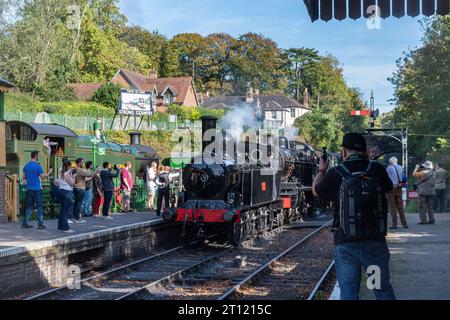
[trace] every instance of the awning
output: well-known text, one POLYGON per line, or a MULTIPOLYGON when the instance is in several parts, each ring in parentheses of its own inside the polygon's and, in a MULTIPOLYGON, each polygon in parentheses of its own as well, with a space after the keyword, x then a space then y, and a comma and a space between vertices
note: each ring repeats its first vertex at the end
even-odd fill
POLYGON ((420 15, 430 16, 435 14, 442 15, 446 15, 450 13, 450 0, 303 0, 306 6, 310 17, 313 22, 319 19, 324 21, 328 21, 334 18, 338 20, 343 20, 347 18, 358 19, 362 17, 369 18, 376 12, 370 9, 370 6, 378 5, 380 12, 380 17, 385 18, 392 16, 399 18, 407 15, 413 17, 420 15))

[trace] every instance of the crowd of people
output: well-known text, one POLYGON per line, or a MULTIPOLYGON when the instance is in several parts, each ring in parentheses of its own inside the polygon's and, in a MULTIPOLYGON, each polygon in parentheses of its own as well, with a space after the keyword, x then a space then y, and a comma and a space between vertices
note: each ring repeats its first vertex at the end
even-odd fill
MULTIPOLYGON (((70 228, 71 224, 87 223, 82 217, 94 217, 112 220, 110 209, 115 191, 114 179, 119 177, 122 197, 120 205, 123 213, 132 212, 131 196, 134 185, 134 179, 131 172, 131 162, 125 163, 122 169, 105 161, 101 167, 93 168, 93 161, 84 162, 82 158, 75 159, 75 168, 67 158, 63 158, 62 166, 59 170, 59 178, 53 182, 53 195, 60 205, 60 209, 58 217, 58 231, 69 233, 75 232, 70 228)), ((36 205, 38 216, 38 229, 45 229, 41 180, 48 179, 52 174, 53 170, 51 167, 46 174, 39 162, 39 152, 34 150, 31 154, 31 161, 23 168, 23 178, 27 186, 27 206, 22 223, 22 229, 28 229, 34 227, 28 223, 36 205)), ((154 161, 147 169, 145 180, 148 198, 148 206, 150 210, 154 210, 156 201, 156 215, 161 216, 161 209, 169 207, 170 191, 170 184, 173 179, 179 176, 179 174, 171 174, 171 168, 167 166, 158 168, 158 164, 154 161)))

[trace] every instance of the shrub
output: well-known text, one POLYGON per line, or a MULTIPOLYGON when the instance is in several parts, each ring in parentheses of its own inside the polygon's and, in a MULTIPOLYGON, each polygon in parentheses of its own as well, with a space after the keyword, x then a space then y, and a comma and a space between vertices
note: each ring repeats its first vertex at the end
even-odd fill
POLYGON ((114 109, 116 109, 118 105, 120 97, 120 95, 121 87, 115 84, 107 84, 98 89, 94 94, 94 95, 91 100, 93 102, 99 103, 107 107, 114 109))

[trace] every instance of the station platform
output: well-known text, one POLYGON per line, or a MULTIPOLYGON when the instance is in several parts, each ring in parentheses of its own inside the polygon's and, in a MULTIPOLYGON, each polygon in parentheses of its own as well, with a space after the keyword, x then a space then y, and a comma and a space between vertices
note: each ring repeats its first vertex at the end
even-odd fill
MULTIPOLYGON (((388 237, 388 243, 391 255, 390 267, 391 281, 395 293, 398 300, 450 300, 450 214, 444 213, 442 214, 435 214, 436 221, 436 225, 418 225, 419 219, 419 214, 407 214, 407 218, 409 225, 409 229, 404 229, 400 226, 398 230, 390 230, 388 237)), ((369 291, 365 286, 365 281, 363 281, 361 292, 361 299, 368 300, 374 300, 373 292, 369 291)))
POLYGON ((57 220, 45 220, 46 230, 37 230, 37 222, 32 222, 34 229, 21 229, 21 223, 10 223, 0 225, 0 298, 15 298, 25 293, 33 292, 52 287, 56 287, 66 284, 69 274, 69 267, 73 265, 79 266, 82 272, 110 267, 120 261, 140 258, 158 250, 162 247, 169 245, 179 239, 180 232, 176 230, 177 226, 165 222, 153 212, 142 212, 138 213, 114 214, 112 220, 100 218, 85 218, 86 223, 69 225, 76 232, 68 234, 57 231, 57 220))
POLYGON ((162 223, 162 219, 156 216, 156 212, 142 212, 138 213, 118 214, 112 215, 113 220, 108 220, 101 218, 85 217, 86 223, 69 224, 74 233, 67 234, 57 231, 58 220, 48 220, 44 222, 46 230, 37 230, 37 222, 29 222, 35 227, 32 229, 21 229, 21 223, 14 223, 0 224, 0 258, 10 255, 20 253, 26 251, 39 249, 45 247, 58 245, 76 240, 94 236, 100 233, 109 233, 118 232, 138 226, 153 225, 162 223))

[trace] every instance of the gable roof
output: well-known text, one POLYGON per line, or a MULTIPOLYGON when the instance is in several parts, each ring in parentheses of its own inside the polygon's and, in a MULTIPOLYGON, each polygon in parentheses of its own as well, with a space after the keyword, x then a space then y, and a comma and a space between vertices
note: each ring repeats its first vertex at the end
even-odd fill
POLYGON ((152 78, 148 76, 143 75, 136 72, 124 69, 120 69, 116 75, 113 79, 120 73, 130 84, 132 86, 141 91, 153 91, 155 87, 159 95, 162 95, 169 88, 175 95, 175 102, 180 103, 184 103, 190 87, 193 86, 193 77, 180 77, 158 78, 152 78))
POLYGON ((95 92, 103 86, 103 84, 101 83, 70 83, 66 85, 69 89, 70 87, 74 92, 75 97, 81 100, 90 100, 93 96, 95 92))
POLYGON ((212 109, 226 109, 230 108, 234 106, 245 105, 250 105, 255 106, 258 102, 258 98, 262 110, 267 111, 280 111, 288 109, 297 108, 310 110, 310 108, 303 105, 291 98, 286 96, 280 95, 254 95, 254 100, 250 103, 246 103, 246 96, 233 96, 213 97, 205 98, 201 106, 212 109))

